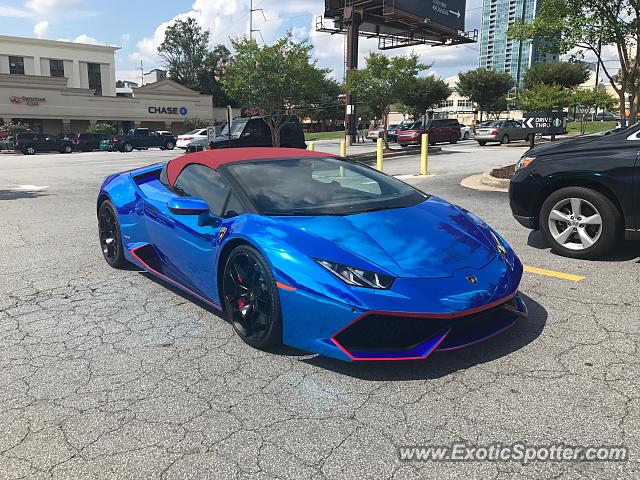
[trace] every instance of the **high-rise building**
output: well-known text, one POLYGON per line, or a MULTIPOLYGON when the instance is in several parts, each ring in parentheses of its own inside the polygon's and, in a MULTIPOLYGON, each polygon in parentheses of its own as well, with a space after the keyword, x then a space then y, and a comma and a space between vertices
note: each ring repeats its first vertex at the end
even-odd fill
POLYGON ((558 61, 558 56, 540 52, 540 41, 524 40, 522 41, 506 37, 509 26, 517 20, 531 22, 535 15, 539 2, 535 0, 483 0, 482 21, 481 28, 479 66, 499 72, 510 74, 519 88, 522 84, 524 76, 531 65, 539 62, 558 61))

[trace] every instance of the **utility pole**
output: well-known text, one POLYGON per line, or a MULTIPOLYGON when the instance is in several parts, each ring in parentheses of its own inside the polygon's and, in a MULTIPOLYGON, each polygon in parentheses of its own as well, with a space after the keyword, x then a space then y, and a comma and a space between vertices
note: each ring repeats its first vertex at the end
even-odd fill
POLYGON ((256 32, 259 34, 264 44, 264 40, 261 33, 260 29, 254 29, 253 26, 253 13, 259 11, 260 11, 263 17, 264 21, 266 21, 266 17, 262 8, 253 9, 253 0, 250 0, 250 26, 249 30, 250 40, 253 40, 253 33, 256 32))
MULTIPOLYGON (((358 50, 359 30, 362 19, 362 13, 354 8, 352 4, 344 9, 344 18, 347 22, 346 43, 346 53, 345 78, 348 76, 350 71, 358 69, 358 50)), ((356 102, 355 96, 351 93, 347 91, 346 98, 345 125, 345 137, 350 137, 353 143, 356 139, 356 124, 357 120, 355 104, 356 102)))

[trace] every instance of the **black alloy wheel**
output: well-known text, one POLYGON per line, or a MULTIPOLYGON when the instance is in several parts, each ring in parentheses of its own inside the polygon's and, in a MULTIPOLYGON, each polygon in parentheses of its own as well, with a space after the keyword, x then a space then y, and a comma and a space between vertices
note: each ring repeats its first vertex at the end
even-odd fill
POLYGON ((100 244, 105 260, 111 267, 118 268, 125 267, 128 263, 125 258, 121 239, 119 223, 115 212, 115 208, 110 200, 106 200, 100 206, 98 216, 98 223, 100 244))
POLYGON ((222 286, 224 309, 236 332, 244 342, 255 348, 264 349, 282 344, 282 333, 280 303, 275 280, 265 259, 258 251, 247 245, 240 245, 233 250, 225 263, 222 286))

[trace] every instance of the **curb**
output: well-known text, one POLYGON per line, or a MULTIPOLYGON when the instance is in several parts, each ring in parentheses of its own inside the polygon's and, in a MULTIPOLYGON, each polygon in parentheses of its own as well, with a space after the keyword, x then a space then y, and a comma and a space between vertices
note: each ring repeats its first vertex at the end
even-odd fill
POLYGON ((509 188, 510 179, 504 179, 498 178, 491 176, 491 172, 497 168, 493 168, 484 172, 483 171, 480 181, 483 185, 505 189, 509 188))

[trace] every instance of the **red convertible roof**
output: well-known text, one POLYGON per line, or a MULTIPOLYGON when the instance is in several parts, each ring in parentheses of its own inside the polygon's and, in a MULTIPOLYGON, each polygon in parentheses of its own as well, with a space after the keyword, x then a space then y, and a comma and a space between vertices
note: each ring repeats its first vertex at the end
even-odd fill
POLYGON ((169 161, 167 168, 167 175, 170 185, 174 185, 175 181, 181 172, 187 165, 194 164, 200 164, 215 169, 224 164, 241 161, 251 161, 276 158, 317 157, 335 156, 334 155, 321 152, 317 152, 293 148, 266 148, 234 148, 207 150, 200 152, 187 154, 169 161))

